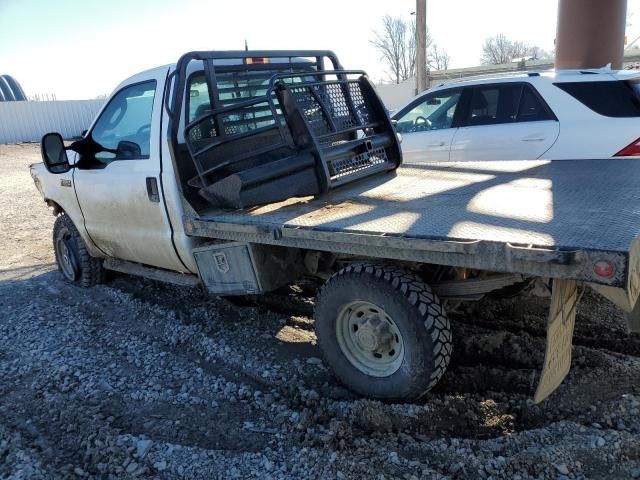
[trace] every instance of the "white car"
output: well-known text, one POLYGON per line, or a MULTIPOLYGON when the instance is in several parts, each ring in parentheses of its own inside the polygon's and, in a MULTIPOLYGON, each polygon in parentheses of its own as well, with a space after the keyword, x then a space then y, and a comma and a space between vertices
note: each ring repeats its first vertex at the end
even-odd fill
POLYGON ((500 77, 470 79, 446 83, 433 88, 415 98, 393 115, 402 138, 402 148, 405 162, 425 162, 479 160, 578 159, 640 156, 640 71, 583 70, 513 73, 500 77))

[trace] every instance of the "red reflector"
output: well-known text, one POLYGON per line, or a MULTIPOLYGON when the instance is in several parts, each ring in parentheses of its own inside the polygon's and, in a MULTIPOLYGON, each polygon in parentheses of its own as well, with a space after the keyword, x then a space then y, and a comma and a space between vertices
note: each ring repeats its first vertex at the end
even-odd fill
POLYGON ((614 155, 615 156, 640 156, 640 138, 639 138, 624 148, 614 155))
POLYGON ((593 268, 596 275, 603 278, 611 278, 615 273, 615 266, 610 262, 603 260, 601 260, 594 263, 594 267, 593 268))
POLYGON ((253 64, 268 64, 269 62, 269 58, 263 57, 251 57, 246 59, 246 64, 250 65, 253 64))

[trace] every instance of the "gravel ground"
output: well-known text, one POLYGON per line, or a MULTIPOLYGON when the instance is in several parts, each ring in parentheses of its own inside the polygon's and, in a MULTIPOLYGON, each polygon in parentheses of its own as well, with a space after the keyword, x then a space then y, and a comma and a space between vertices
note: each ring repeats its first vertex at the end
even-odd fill
POLYGON ((33 185, 27 167, 39 157, 37 145, 0 146, 0 235, 3 254, 0 258, 0 479, 119 478, 206 479, 229 478, 514 479, 640 478, 640 338, 626 334, 621 313, 606 301, 586 291, 578 313, 572 371, 559 390, 540 406, 529 401, 544 352, 545 317, 548 300, 533 298, 483 302, 453 316, 454 356, 448 372, 432 394, 415 404, 385 404, 360 398, 340 387, 319 359, 310 313, 313 303, 313 286, 293 285, 258 302, 251 299, 228 301, 191 290, 124 276, 112 276, 105 285, 85 290, 65 283, 53 264, 51 233, 53 218, 33 185))

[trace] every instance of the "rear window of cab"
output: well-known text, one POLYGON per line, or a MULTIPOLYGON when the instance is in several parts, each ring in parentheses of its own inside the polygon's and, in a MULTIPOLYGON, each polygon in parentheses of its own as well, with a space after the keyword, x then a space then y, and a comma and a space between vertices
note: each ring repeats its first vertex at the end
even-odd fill
POLYGON ((555 83, 556 86, 564 91, 593 111, 604 116, 621 118, 640 117, 640 82, 612 80, 608 81, 598 81, 555 83))

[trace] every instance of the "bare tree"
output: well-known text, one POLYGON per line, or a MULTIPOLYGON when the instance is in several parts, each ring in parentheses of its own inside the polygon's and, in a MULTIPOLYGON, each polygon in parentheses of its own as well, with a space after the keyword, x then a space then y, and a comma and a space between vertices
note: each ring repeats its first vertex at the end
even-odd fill
POLYGON ((510 40, 503 34, 499 34, 494 37, 486 38, 482 48, 481 64, 498 64, 509 63, 516 59, 527 57, 532 57, 535 59, 550 58, 550 54, 538 46, 531 46, 523 42, 510 40))
POLYGON ((429 52, 428 53, 428 63, 430 68, 436 70, 447 70, 449 66, 450 61, 450 57, 448 53, 443 49, 439 47, 436 43, 433 43, 429 52))
MULTIPOLYGON (((374 37, 370 42, 379 52, 386 65, 388 72, 395 83, 399 83, 413 77, 416 73, 416 23, 414 18, 407 22, 400 18, 387 15, 382 20, 382 29, 374 32, 374 37)), ((450 62, 450 57, 446 51, 435 44, 427 31, 426 35, 427 53, 427 68, 435 70, 447 70, 450 62)))
MULTIPOLYGON (((388 72, 395 83, 399 83, 415 75, 416 55, 416 26, 414 18, 408 22, 399 17, 393 17, 386 15, 382 20, 382 29, 374 32, 374 37, 370 43, 380 52, 382 60, 385 62, 388 72)), ((427 45, 429 46, 431 41, 427 32, 427 45)))
POLYGON ((494 37, 485 39, 482 49, 483 53, 481 59, 481 64, 499 64, 511 62, 513 58, 525 56, 526 47, 520 42, 514 42, 510 40, 503 34, 499 34, 494 37))

